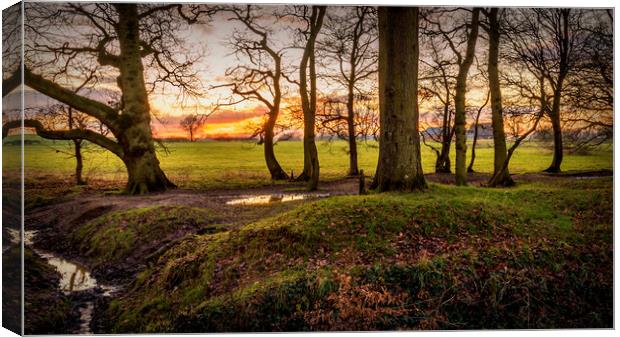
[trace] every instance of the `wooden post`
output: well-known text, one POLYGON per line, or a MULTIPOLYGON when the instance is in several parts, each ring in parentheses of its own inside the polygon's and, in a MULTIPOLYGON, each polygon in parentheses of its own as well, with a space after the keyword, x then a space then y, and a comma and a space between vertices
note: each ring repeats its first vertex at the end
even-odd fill
POLYGON ((365 171, 361 170, 359 172, 359 194, 362 195, 366 194, 365 185, 365 177, 364 172, 365 171))

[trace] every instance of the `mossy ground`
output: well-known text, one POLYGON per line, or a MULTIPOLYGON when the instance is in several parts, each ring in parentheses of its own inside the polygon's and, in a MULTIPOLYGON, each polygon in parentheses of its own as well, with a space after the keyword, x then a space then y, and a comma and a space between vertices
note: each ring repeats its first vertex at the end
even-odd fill
POLYGON ((166 251, 152 267, 141 272, 127 293, 112 302, 107 311, 110 332, 165 332, 335 330, 612 327, 612 225, 612 177, 577 179, 573 177, 523 184, 510 189, 464 188, 432 184, 426 192, 337 197, 302 205, 288 212, 232 230, 209 234, 192 234, 166 251))
POLYGON ((135 268, 148 262, 147 260, 161 249, 189 233, 212 233, 223 230, 225 226, 217 224, 217 218, 211 211, 201 208, 178 206, 155 206, 124 210, 110 212, 95 218, 74 229, 67 238, 75 251, 88 260, 90 266, 104 276, 115 276, 105 274, 111 270, 114 274, 130 276, 135 268))

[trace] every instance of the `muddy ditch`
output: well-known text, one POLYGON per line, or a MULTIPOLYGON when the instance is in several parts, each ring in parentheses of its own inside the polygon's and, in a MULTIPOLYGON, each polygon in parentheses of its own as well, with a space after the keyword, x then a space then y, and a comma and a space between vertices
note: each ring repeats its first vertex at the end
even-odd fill
MULTIPOLYGON (((155 263, 157 257, 173 246, 180 243, 187 235, 207 233, 212 230, 211 225, 217 225, 216 230, 229 230, 292 209, 298 204, 338 195, 353 194, 356 190, 355 179, 325 185, 320 191, 309 193, 290 186, 284 186, 226 191, 211 191, 207 193, 185 190, 174 190, 162 193, 139 196, 109 195, 86 195, 68 199, 64 198, 57 203, 38 207, 27 211, 25 221, 27 230, 24 234, 26 247, 34 252, 35 257, 52 267, 55 272, 39 282, 54 284, 57 288, 56 295, 68 303, 70 312, 63 331, 52 331, 56 333, 105 333, 106 322, 101 321, 102 315, 110 301, 123 293, 124 288, 130 286, 136 274, 149 264, 155 263), (137 243, 136 252, 120 262, 96 263, 97 256, 89 255, 71 239, 76 231, 86 224, 123 211, 132 212, 137 209, 153 208, 163 213, 176 207, 194 208, 207 211, 214 215, 208 224, 184 224, 164 237, 137 243)), ((19 242, 19 231, 13 231, 14 241, 19 242)), ((120 225, 125 226, 121 219, 120 225)))

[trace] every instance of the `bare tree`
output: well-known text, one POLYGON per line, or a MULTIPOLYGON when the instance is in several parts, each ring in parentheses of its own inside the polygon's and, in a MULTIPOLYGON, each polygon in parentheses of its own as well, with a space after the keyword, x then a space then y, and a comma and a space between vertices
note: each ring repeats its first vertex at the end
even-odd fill
POLYGON ((582 51, 580 47, 585 43, 583 33, 580 27, 583 11, 576 9, 556 9, 546 8, 544 9, 522 9, 511 11, 511 20, 507 20, 510 31, 510 45, 513 50, 513 59, 518 58, 529 68, 544 78, 544 82, 548 88, 544 88, 546 94, 551 100, 551 106, 547 113, 550 119, 553 131, 554 150, 552 164, 544 171, 549 172, 560 172, 563 158, 563 146, 561 117, 562 97, 565 91, 565 81, 575 67, 582 51))
POLYGON ((368 89, 363 86, 364 82, 373 78, 377 71, 377 52, 375 44, 378 38, 376 27, 376 9, 371 7, 358 6, 345 8, 336 8, 328 15, 324 30, 323 38, 318 41, 318 48, 320 55, 328 59, 327 66, 334 64, 336 69, 325 75, 329 80, 333 80, 346 88, 346 115, 340 118, 341 114, 337 114, 328 120, 332 122, 342 121, 346 123, 346 137, 349 147, 349 175, 354 176, 358 175, 356 118, 355 113, 356 98, 367 96, 368 89))
MULTIPOLYGON (((90 129, 48 130, 37 120, 25 120, 24 124, 35 129, 42 137, 54 139, 83 139, 103 147, 118 156, 125 164, 128 174, 127 193, 138 194, 175 187, 161 169, 155 151, 150 123, 149 93, 159 86, 174 86, 185 94, 199 94, 200 83, 191 67, 195 60, 190 53, 174 53, 181 47, 181 40, 173 34, 181 24, 189 24, 197 22, 201 16, 210 14, 211 8, 202 6, 186 5, 87 4, 26 4, 27 28, 24 79, 25 84, 38 91, 98 120, 110 130, 114 138, 110 138, 90 129), (121 94, 118 101, 105 103, 95 99, 98 95, 94 85, 100 81, 109 81, 109 73, 116 75, 116 84, 121 94), (95 69, 97 73, 89 83, 91 88, 85 88, 78 93, 72 87, 72 79, 84 77, 81 71, 85 68, 95 69)), ((14 124, 4 124, 3 134, 7 133, 9 128, 19 126, 14 124)))
POLYGON ((188 114, 181 120, 179 124, 181 128, 188 132, 190 142, 195 142, 196 131, 204 125, 206 121, 206 116, 199 114, 188 114))
POLYGON ((459 65, 457 55, 446 51, 451 40, 444 34, 438 33, 435 28, 442 24, 434 20, 440 19, 445 9, 430 9, 422 12, 421 33, 420 43, 423 47, 420 62, 421 67, 420 88, 423 93, 422 100, 434 101, 432 125, 428 125, 422 133, 424 144, 436 153, 435 172, 440 173, 451 173, 450 150, 454 135, 454 93, 459 65), (434 144, 435 142, 441 144, 438 149, 434 144), (433 142, 426 142, 427 137, 433 142), (440 125, 438 133, 436 125, 440 125))
POLYGON ((614 94, 613 75, 613 13, 611 9, 602 10, 598 9, 585 11, 583 21, 580 27, 584 35, 581 54, 575 65, 575 70, 569 73, 567 79, 564 115, 562 121, 565 129, 572 130, 565 137, 569 151, 576 152, 587 151, 603 143, 613 139, 613 98, 614 94))
POLYGON ((467 83, 469 70, 474 60, 476 43, 478 38, 479 22, 479 18, 480 8, 475 8, 471 10, 458 9, 443 9, 435 11, 432 16, 426 16, 425 20, 428 24, 427 33, 439 36, 444 40, 447 48, 455 56, 458 69, 455 81, 454 94, 454 130, 456 150, 455 176, 457 185, 466 185, 467 176, 466 165, 466 109, 465 98, 467 91, 467 83), (459 20, 455 13, 462 13, 463 14, 471 12, 468 19, 464 15, 463 20, 459 20))
MULTIPOLYGON (((330 140, 334 139, 349 140, 349 129, 347 120, 349 116, 347 109, 347 97, 334 94, 329 94, 320 98, 316 116, 317 120, 317 130, 321 136, 330 140)), ((378 115, 377 96, 355 95, 354 118, 354 129, 356 141, 359 140, 365 141, 378 139, 378 115)))
POLYGON ((274 132, 280 112, 283 90, 281 83, 283 75, 283 60, 284 48, 277 48, 270 39, 274 32, 273 22, 268 22, 272 15, 264 13, 264 9, 248 5, 244 7, 233 7, 228 10, 232 15, 231 19, 241 23, 245 29, 234 33, 231 39, 231 45, 237 58, 242 63, 226 70, 226 75, 233 82, 225 85, 230 87, 234 96, 240 97, 239 102, 247 100, 258 101, 268 109, 267 116, 262 126, 257 130, 263 146, 265 161, 272 178, 276 180, 285 180, 289 178, 276 158, 274 150, 274 132))
POLYGON ((326 6, 292 6, 286 15, 298 19, 303 27, 298 30, 298 34, 303 42, 303 53, 300 61, 299 70, 299 82, 287 77, 288 80, 298 85, 301 98, 301 109, 303 113, 303 126, 304 134, 303 138, 304 152, 304 168, 302 174, 296 179, 308 181, 307 190, 316 190, 318 186, 319 176, 319 162, 318 153, 315 141, 316 136, 315 131, 317 104, 317 80, 315 46, 318 35, 323 25, 323 21, 326 13, 326 6))
POLYGON ((426 185, 422 169, 421 160, 419 132, 418 89, 418 69, 419 47, 418 41, 419 11, 417 7, 379 7, 379 67, 380 119, 381 131, 379 149, 379 158, 376 173, 371 187, 379 191, 424 189, 426 185))
POLYGON ((532 49, 530 57, 524 58, 523 51, 519 49, 524 41, 520 35, 519 26, 514 26, 513 15, 507 15, 505 21, 508 37, 504 40, 508 43, 500 44, 500 50, 501 58, 506 60, 510 67, 504 71, 498 68, 501 82, 509 94, 502 96, 502 110, 503 118, 511 131, 511 135, 514 143, 507 149, 505 158, 498 169, 494 173, 489 182, 490 186, 499 186, 507 174, 510 160, 519 145, 539 128, 541 120, 548 115, 552 108, 553 95, 548 93, 549 89, 544 64, 543 49, 532 49))

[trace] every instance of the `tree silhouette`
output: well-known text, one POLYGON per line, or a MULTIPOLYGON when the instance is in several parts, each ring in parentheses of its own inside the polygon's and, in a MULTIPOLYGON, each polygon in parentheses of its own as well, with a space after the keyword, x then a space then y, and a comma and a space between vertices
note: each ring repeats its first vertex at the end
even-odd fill
POLYGON ((277 180, 287 180, 288 176, 281 166, 276 158, 274 150, 274 128, 276 127, 280 111, 283 94, 281 83, 283 75, 283 59, 284 50, 276 47, 272 44, 271 37, 273 33, 272 28, 266 27, 259 22, 270 15, 262 13, 263 9, 259 7, 249 5, 244 7, 233 7, 229 9, 233 16, 232 20, 242 23, 245 28, 244 32, 235 32, 232 37, 231 44, 235 54, 242 63, 226 70, 226 76, 231 79, 232 83, 221 85, 230 87, 233 94, 242 98, 237 102, 249 100, 258 101, 268 109, 267 118, 258 132, 261 138, 264 151, 264 158, 272 179, 277 180))
POLYGON ((337 8, 331 11, 325 25, 323 38, 318 41, 318 51, 320 56, 325 56, 327 68, 333 63, 335 69, 325 76, 329 80, 333 80, 346 88, 346 116, 337 120, 346 122, 347 138, 349 148, 349 175, 354 176, 358 175, 357 143, 356 120, 355 111, 356 97, 363 97, 368 96, 367 91, 363 87, 363 82, 374 77, 377 71, 377 52, 375 44, 378 38, 376 27, 376 9, 371 7, 358 6, 351 8, 337 8))

